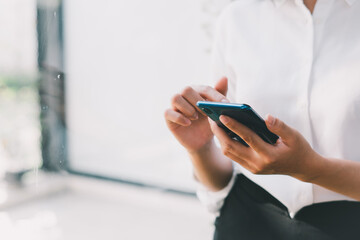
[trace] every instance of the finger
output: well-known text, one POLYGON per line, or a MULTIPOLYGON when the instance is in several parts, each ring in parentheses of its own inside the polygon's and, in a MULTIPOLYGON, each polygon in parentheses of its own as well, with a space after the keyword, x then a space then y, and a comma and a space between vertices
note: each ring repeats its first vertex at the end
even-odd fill
POLYGON ((197 120, 198 118, 198 114, 196 109, 179 94, 176 94, 172 99, 172 106, 173 108, 178 110, 184 115, 190 119, 193 120, 197 120))
POLYGON ((199 101, 203 101, 205 100, 196 90, 191 87, 188 86, 182 91, 181 96, 188 102, 203 115, 205 116, 207 115, 197 107, 196 103, 199 101))
POLYGON ((231 118, 223 115, 220 116, 220 121, 228 128, 239 136, 253 149, 257 152, 260 153, 265 153, 265 154, 269 152, 269 144, 268 144, 263 140, 254 132, 242 124, 231 118))
POLYGON ((208 101, 221 102, 229 102, 225 95, 224 95, 215 89, 209 86, 198 86, 194 88, 199 92, 200 96, 204 98, 208 101))
POLYGON ((172 109, 167 109, 165 112, 165 117, 166 121, 169 126, 169 127, 175 124, 178 125, 184 126, 188 126, 191 125, 191 121, 183 115, 180 113, 172 109))
POLYGON ((293 139, 296 134, 296 131, 287 125, 282 121, 279 119, 274 117, 269 114, 266 117, 265 123, 269 130, 275 134, 276 134, 281 137, 283 141, 289 140, 293 139))
POLYGON ((213 120, 209 120, 211 128, 214 134, 219 140, 224 155, 229 157, 243 165, 244 167, 253 172, 257 169, 257 167, 262 161, 257 152, 250 148, 245 146, 241 143, 237 141, 232 139, 219 127, 217 125, 213 120))
POLYGON ((215 84, 214 89, 216 90, 225 96, 227 95, 228 87, 228 79, 225 77, 222 78, 215 84))
POLYGON ((242 159, 252 159, 254 154, 253 152, 254 150, 245 146, 239 142, 230 138, 224 130, 218 126, 217 125, 214 121, 210 120, 210 126, 212 131, 219 141, 224 155, 226 155, 229 153, 231 153, 242 159))
POLYGON ((252 162, 251 161, 247 161, 244 159, 240 158, 232 153, 228 153, 227 156, 229 158, 238 163, 243 167, 247 169, 248 171, 252 172, 256 169, 252 162))

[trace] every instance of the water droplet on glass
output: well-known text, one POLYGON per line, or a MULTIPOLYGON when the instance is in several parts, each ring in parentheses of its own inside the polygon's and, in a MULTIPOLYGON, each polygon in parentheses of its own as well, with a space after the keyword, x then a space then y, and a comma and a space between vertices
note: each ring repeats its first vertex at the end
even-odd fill
POLYGON ((42 106, 42 110, 47 110, 48 108, 48 106, 42 106))
POLYGON ((60 79, 60 74, 59 75, 58 73, 57 78, 60 79))
POLYGON ((55 18, 57 14, 55 10, 54 12, 54 16, 55 18))

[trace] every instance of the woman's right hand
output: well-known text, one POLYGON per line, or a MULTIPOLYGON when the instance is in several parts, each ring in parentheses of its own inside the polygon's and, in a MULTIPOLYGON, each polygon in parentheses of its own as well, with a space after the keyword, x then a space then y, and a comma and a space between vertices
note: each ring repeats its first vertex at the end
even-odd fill
POLYGON ((187 87, 180 93, 172 96, 171 107, 165 111, 165 117, 168 128, 180 143, 185 147, 187 151, 192 152, 199 151, 210 144, 214 136, 212 132, 206 115, 201 112, 195 104, 199 101, 229 102, 226 96, 228 85, 227 78, 224 77, 217 82, 214 88, 207 86, 187 87))

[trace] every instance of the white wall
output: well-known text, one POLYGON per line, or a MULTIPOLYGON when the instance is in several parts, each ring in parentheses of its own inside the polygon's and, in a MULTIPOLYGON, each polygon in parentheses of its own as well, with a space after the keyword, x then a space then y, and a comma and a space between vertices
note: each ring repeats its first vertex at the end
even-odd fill
POLYGON ((185 153, 167 130, 163 117, 163 112, 169 105, 171 96, 188 84, 210 83, 210 58, 211 36, 212 25, 218 10, 229 0, 121 0, 117 1, 103 0, 65 0, 65 36, 66 56, 65 56, 67 80, 66 88, 69 143, 69 155, 72 169, 155 184, 189 190, 193 189, 191 166, 185 153))

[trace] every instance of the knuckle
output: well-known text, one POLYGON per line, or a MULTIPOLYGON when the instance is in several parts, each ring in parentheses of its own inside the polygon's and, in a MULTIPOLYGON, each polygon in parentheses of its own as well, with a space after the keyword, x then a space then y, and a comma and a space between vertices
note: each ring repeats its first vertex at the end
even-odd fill
POLYGON ((193 108, 189 109, 189 114, 190 116, 194 116, 196 112, 197 111, 193 108))
POLYGON ((231 156, 232 155, 228 152, 223 151, 223 155, 230 158, 231 156))
POLYGON ((177 123, 181 121, 182 120, 182 116, 180 115, 178 115, 174 117, 174 121, 177 123))
POLYGON ((291 128, 292 133, 297 136, 300 136, 301 134, 298 130, 291 128))
POLYGON ((253 137, 249 135, 246 135, 242 136, 243 140, 249 144, 252 144, 254 141, 253 137))
POLYGON ((260 174, 260 170, 259 169, 254 167, 255 168, 250 169, 250 171, 254 174, 260 174))
POLYGON ((204 89, 206 92, 209 92, 213 90, 213 88, 209 86, 206 85, 204 89))
POLYGON ((292 130, 294 131, 291 131, 289 135, 293 140, 293 141, 297 142, 301 141, 302 136, 301 133, 296 130, 292 130))
POLYGON ((275 129, 279 130, 284 128, 285 126, 284 122, 280 121, 279 119, 275 119, 275 124, 274 125, 275 129))
POLYGON ((267 157, 263 158, 263 160, 264 163, 263 164, 264 166, 262 167, 268 166, 274 163, 275 161, 275 159, 270 157, 267 157))
POLYGON ((222 152, 224 156, 230 157, 230 153, 228 152, 223 150, 222 152))
POLYGON ((229 152, 232 152, 233 148, 231 144, 227 143, 224 143, 222 147, 222 153, 227 156, 231 153, 229 152))
POLYGON ((275 129, 279 129, 279 121, 276 117, 273 124, 273 128, 275 129))
POLYGON ((182 91, 182 95, 186 96, 187 95, 191 94, 193 92, 193 88, 190 86, 186 86, 182 91))
POLYGON ((283 122, 279 120, 277 120, 279 128, 280 127, 284 127, 284 122, 283 122))
POLYGON ((210 92, 212 88, 210 86, 206 85, 203 85, 199 87, 200 92, 206 94, 210 92))
POLYGON ((263 174, 265 171, 265 165, 263 164, 259 164, 256 166, 257 167, 253 169, 253 173, 256 174, 263 174))
POLYGON ((180 94, 176 94, 171 98, 171 102, 173 105, 179 103, 181 96, 180 94))

